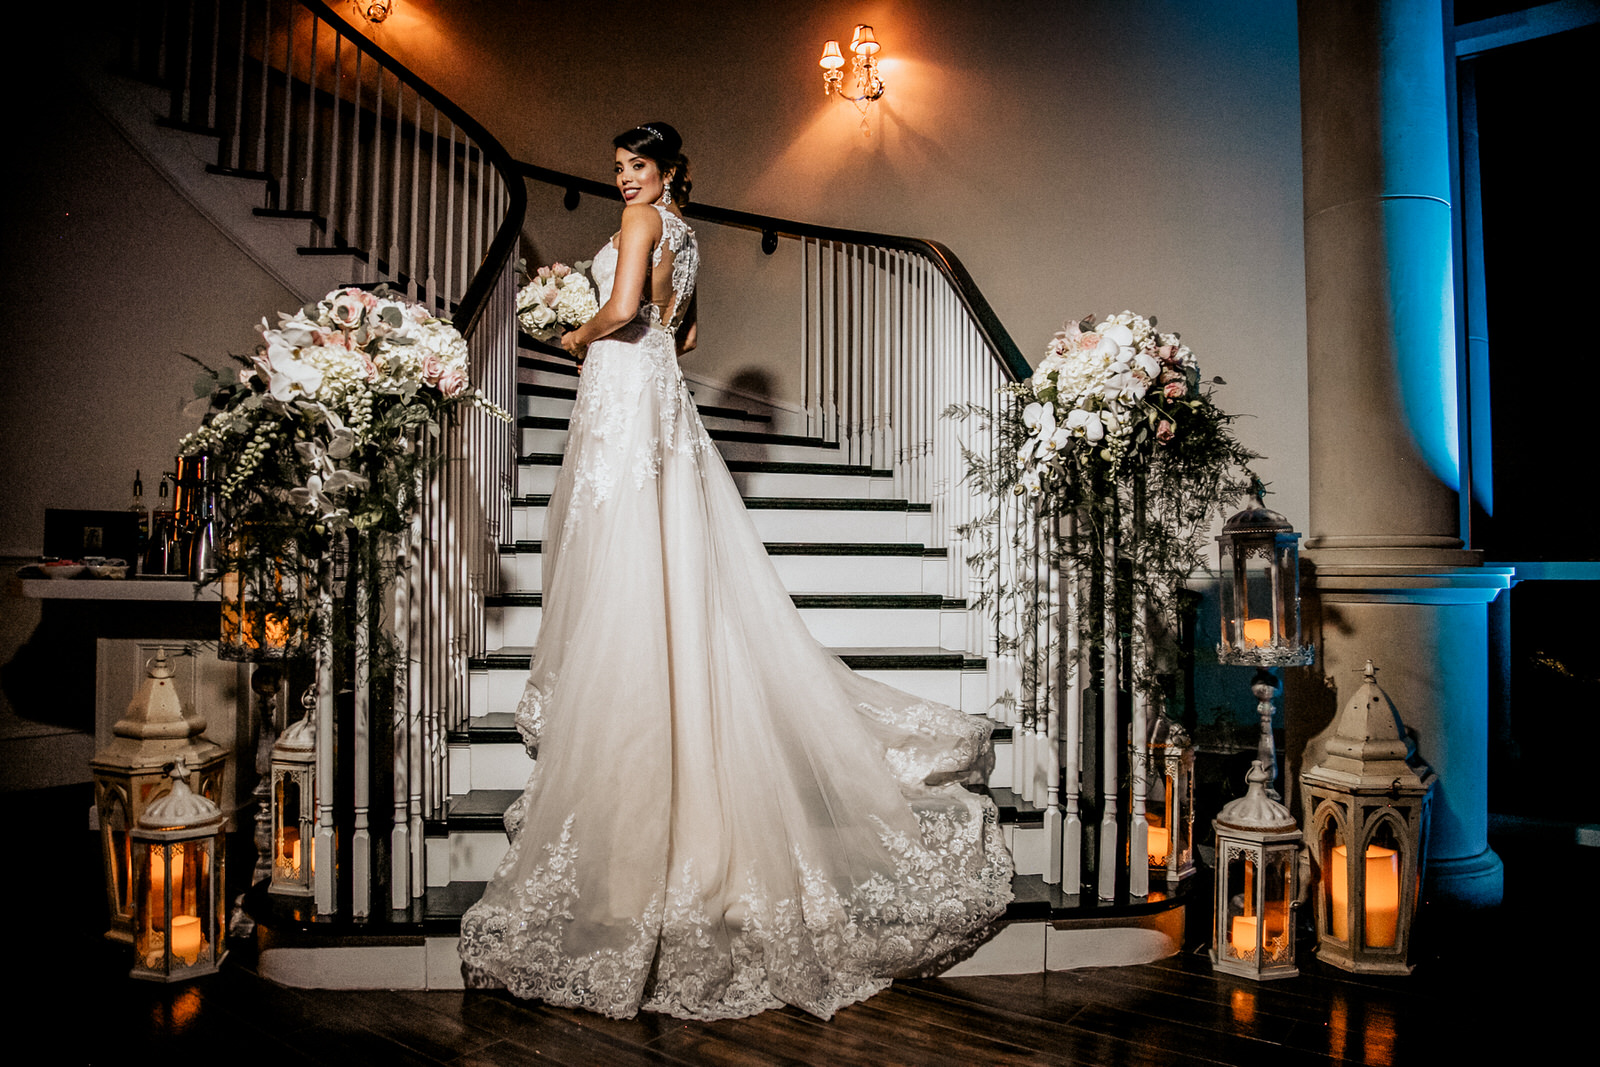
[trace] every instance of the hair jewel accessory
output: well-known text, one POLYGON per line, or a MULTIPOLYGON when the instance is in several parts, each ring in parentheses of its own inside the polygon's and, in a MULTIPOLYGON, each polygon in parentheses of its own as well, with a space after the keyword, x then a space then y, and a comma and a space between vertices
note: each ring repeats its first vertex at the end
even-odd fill
POLYGON ((645 124, 638 128, 647 132, 653 139, 665 142, 665 135, 653 125, 645 124))

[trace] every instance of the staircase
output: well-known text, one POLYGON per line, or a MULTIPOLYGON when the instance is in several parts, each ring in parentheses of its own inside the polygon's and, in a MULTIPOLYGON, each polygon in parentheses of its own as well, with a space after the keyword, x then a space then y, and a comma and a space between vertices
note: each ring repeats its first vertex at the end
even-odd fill
MULTIPOLYGON (((969 625, 966 601, 943 596, 947 550, 928 548, 930 506, 890 496, 891 473, 845 463, 838 448, 826 442, 768 431, 766 414, 709 406, 700 413, 728 463, 776 567, 812 634, 856 671, 914 694, 983 716, 990 708, 988 667, 984 656, 962 648, 969 625)), ((520 793, 533 767, 512 722, 539 627, 543 514, 558 471, 577 375, 572 364, 527 353, 519 362, 519 421, 523 446, 513 510, 516 541, 501 548, 503 593, 488 599, 489 652, 471 661, 471 716, 465 728, 449 734, 450 796, 445 816, 428 824, 428 925, 445 929, 475 900, 507 849, 502 813, 520 793)), ((1000 934, 948 974, 1010 973, 1161 958, 1181 945, 1183 912, 1164 900, 1086 908, 1042 880, 1048 855, 1043 810, 1010 790, 1012 728, 995 724, 996 769, 986 790, 996 801, 1017 868, 1015 901, 1000 934), (1103 928, 1112 916, 1122 921, 1120 930, 1103 928)), ((454 941, 445 936, 434 945, 444 979, 454 941)))
MULTIPOLYGON (((385 208, 319 212, 300 205, 273 174, 301 162, 261 141, 263 165, 244 165, 242 138, 180 122, 151 123, 167 90, 101 84, 102 104, 149 158, 226 232, 294 290, 311 297, 342 283, 388 280, 443 309, 471 306, 470 340, 517 417, 515 461, 504 476, 486 469, 439 502, 425 522, 458 524, 470 512, 478 526, 469 538, 425 526, 419 537, 432 563, 407 572, 435 617, 414 620, 409 722, 396 731, 393 816, 388 885, 393 897, 347 911, 349 886, 298 909, 274 898, 261 916, 260 971, 287 985, 330 988, 459 988, 458 922, 506 851, 502 814, 523 787, 532 768, 512 721, 540 623, 545 509, 559 468, 577 382, 575 367, 529 342, 510 359, 510 271, 468 273, 467 265, 494 259, 487 240, 507 202, 520 220, 520 187, 483 199, 490 151, 457 146, 455 129, 402 110, 376 122, 400 98, 420 116, 429 91, 414 84, 362 104, 360 65, 330 96, 310 73, 286 80, 258 63, 264 128, 280 98, 344 115, 368 166, 385 166, 385 208), (431 152, 446 189, 430 210, 416 161, 431 152), (490 545, 483 567, 444 554, 456 539, 490 545), (445 251, 436 258, 426 222, 443 219, 445 251)), ((935 243, 830 230, 693 204, 697 220, 761 232, 765 251, 781 237, 801 243, 804 412, 780 429, 770 413, 707 403, 699 412, 733 474, 771 558, 812 634, 855 671, 974 715, 995 714, 996 769, 988 783, 1016 861, 1015 900, 994 938, 949 974, 1008 973, 1146 961, 1174 953, 1183 942, 1184 902, 1199 880, 1141 895, 1116 893, 1062 885, 1059 796, 1068 795, 1054 735, 1056 671, 1036 671, 1036 689, 1005 709, 995 699, 1022 690, 1018 654, 996 647, 996 624, 968 608, 967 592, 976 588, 958 531, 978 505, 960 485, 962 444, 937 415, 949 403, 987 398, 1022 362, 958 260, 935 243)), ((331 58, 334 72, 353 68, 336 35, 286 0, 272 0, 265 22, 300 25, 303 52, 331 58)), ((523 177, 595 196, 611 192, 602 185, 518 163, 523 177)), ((481 436, 447 445, 467 461, 500 447, 481 436)), ((335 153, 317 173, 343 174, 345 156, 335 153)), ((332 18, 324 5, 307 3, 319 21, 332 18)), ((241 30, 240 61, 254 58, 241 30)))

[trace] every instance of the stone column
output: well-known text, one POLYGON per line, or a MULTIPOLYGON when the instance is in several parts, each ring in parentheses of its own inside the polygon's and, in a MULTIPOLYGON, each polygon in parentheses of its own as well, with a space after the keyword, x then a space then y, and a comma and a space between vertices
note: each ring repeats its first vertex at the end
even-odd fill
POLYGON ((1440 775, 1428 848, 1429 898, 1471 905, 1495 904, 1501 897, 1501 865, 1487 843, 1488 604, 1509 582, 1509 571, 1487 568, 1459 539, 1457 390, 1450 168, 1445 29, 1437 0, 1303 0, 1299 3, 1304 169, 1311 509, 1305 559, 1319 651, 1319 686, 1300 679, 1285 699, 1290 770, 1297 772, 1320 757, 1320 733, 1362 682, 1361 667, 1371 657, 1424 757, 1440 775))

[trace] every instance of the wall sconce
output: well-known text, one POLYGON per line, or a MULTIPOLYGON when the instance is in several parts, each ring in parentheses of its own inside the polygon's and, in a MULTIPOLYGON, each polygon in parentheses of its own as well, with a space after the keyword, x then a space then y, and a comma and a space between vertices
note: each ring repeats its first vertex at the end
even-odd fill
POLYGON ((854 57, 853 62, 854 83, 850 92, 845 91, 842 69, 845 62, 836 39, 826 42, 819 64, 824 70, 825 94, 834 94, 854 103, 862 115, 862 126, 866 130, 866 116, 872 104, 884 94, 886 87, 879 74, 875 57, 881 46, 876 40, 872 27, 864 24, 856 26, 850 47, 854 57))
POLYGON ((369 21, 375 23, 380 23, 386 20, 392 12, 395 0, 355 0, 355 5, 362 15, 369 21))

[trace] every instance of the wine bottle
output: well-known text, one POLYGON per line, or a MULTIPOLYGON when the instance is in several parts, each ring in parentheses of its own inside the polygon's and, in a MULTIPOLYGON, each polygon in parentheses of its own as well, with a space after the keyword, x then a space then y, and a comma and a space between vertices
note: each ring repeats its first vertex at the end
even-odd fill
POLYGON ((150 533, 150 513, 143 499, 143 489, 140 470, 136 469, 133 485, 133 495, 128 510, 135 515, 138 529, 136 552, 133 559, 129 561, 130 573, 136 573, 145 553, 150 533))

